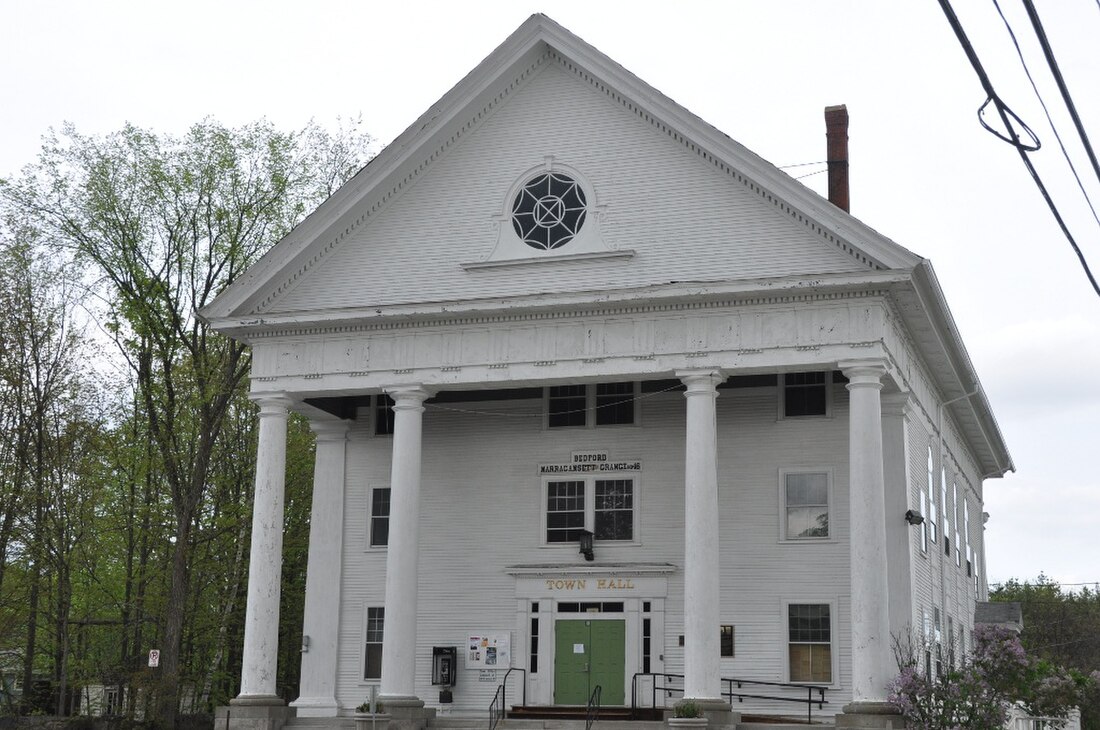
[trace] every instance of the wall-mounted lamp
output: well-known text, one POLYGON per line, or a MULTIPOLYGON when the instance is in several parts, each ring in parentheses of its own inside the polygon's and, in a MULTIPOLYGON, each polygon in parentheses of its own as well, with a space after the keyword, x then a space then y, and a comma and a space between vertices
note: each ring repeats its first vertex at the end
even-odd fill
POLYGON ((917 510, 910 509, 906 511, 904 518, 907 523, 912 526, 917 526, 923 523, 925 519, 923 515, 917 510))
POLYGON ((579 553, 584 555, 586 561, 594 561, 593 542, 593 532, 585 530, 580 533, 579 542, 579 553))
POLYGON ((302 635, 302 641, 301 652, 304 653, 308 652, 310 644, 310 635, 302 635))

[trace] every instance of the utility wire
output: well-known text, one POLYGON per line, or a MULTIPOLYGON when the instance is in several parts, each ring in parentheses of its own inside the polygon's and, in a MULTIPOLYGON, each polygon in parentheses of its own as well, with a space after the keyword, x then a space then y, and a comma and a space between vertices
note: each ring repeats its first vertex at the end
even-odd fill
MULTIPOLYGON (((446 411, 471 415, 490 416, 508 418, 543 418, 544 410, 523 412, 507 412, 489 411, 451 407, 432 403, 425 403, 425 408, 440 411, 446 411)), ((683 384, 679 383, 660 390, 642 394, 636 397, 624 398, 602 405, 597 405, 591 408, 586 407, 578 409, 565 411, 556 411, 554 415, 562 415, 573 414, 615 407, 625 403, 634 403, 682 388, 683 384)))
POLYGON ((1048 39, 1032 0, 1022 0, 1042 47, 1045 57, 1058 86, 1066 106, 1069 111, 1098 179, 1100 179, 1100 165, 1073 101, 1054 55, 1048 39))
POLYGON ((1039 147, 1038 140, 1017 115, 1009 109, 996 93, 988 76, 948 0, 939 0, 942 9, 987 94, 987 98, 978 111, 979 122, 989 131, 999 138, 1013 145, 1017 150, 1024 164, 1078 258, 1096 294, 1100 297, 1100 286, 1092 273, 1084 256, 1067 226, 1028 155, 1028 151, 1036 151, 1039 147), (1004 126, 1011 138, 1006 137, 989 126, 982 117, 984 110, 990 103, 994 105, 1004 126), (1015 118, 1034 141, 1034 145, 1028 145, 1022 142, 1010 120, 1015 118))
POLYGON ((1014 32, 1002 10, 998 0, 993 0, 994 5, 1006 27, 1028 79, 1042 108, 1066 161, 1069 166, 1080 189, 1096 222, 1100 227, 1100 218, 1083 183, 1055 125, 1047 106, 1032 76, 1014 32))

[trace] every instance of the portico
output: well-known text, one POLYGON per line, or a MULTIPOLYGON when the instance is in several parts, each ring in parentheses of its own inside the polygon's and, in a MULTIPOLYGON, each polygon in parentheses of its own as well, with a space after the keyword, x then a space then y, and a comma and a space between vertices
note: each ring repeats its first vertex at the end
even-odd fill
MULTIPOLYGON (((815 349, 775 348, 768 352, 743 353, 744 347, 708 353, 707 360, 723 366, 698 367, 698 354, 663 352, 661 359, 604 351, 604 357, 554 360, 553 368, 569 382, 593 379, 587 371, 599 367, 608 381, 679 381, 683 391, 683 494, 685 531, 682 557, 666 569, 683 576, 683 600, 675 610, 683 615, 685 695, 711 709, 729 708, 718 681, 722 675, 718 633, 712 629, 720 623, 722 559, 718 502, 718 444, 724 439, 716 424, 716 405, 723 382, 746 371, 738 367, 750 353, 756 362, 749 375, 765 370, 837 370, 845 374, 852 397, 848 424, 851 468, 850 507, 852 514, 852 667, 859 674, 858 701, 883 703, 889 678, 887 605, 880 598, 887 594, 880 391, 885 385, 897 391, 889 358, 837 359, 827 363, 807 361, 806 353, 859 351, 864 356, 877 349, 862 339, 857 343, 823 343, 815 349), (612 373, 608 363, 617 363, 623 370, 612 373)), ((488 363, 477 370, 478 382, 457 383, 457 372, 469 377, 473 368, 425 367, 421 360, 422 381, 380 387, 392 398, 394 415, 390 475, 389 542, 385 557, 385 635, 382 647, 380 698, 389 708, 401 708, 414 719, 426 702, 417 692, 417 628, 421 533, 423 434, 426 402, 436 393, 474 387, 489 392, 538 387, 529 380, 509 380, 508 375, 531 364, 520 362, 488 363)), ((313 594, 340 595, 338 576, 345 452, 350 422, 326 415, 313 404, 321 402, 338 411, 315 385, 305 394, 282 391, 262 399, 285 410, 291 402, 310 413, 318 442, 313 525, 308 583, 313 594)), ((303 677, 310 676, 294 706, 301 715, 332 716, 340 712, 332 678, 338 674, 333 625, 334 601, 306 601, 306 631, 311 649, 303 655, 303 677)), ((257 460, 279 464, 282 443, 261 439, 257 460)), ((697 330, 714 314, 707 311, 680 319, 685 328, 697 330)), ((277 553, 258 549, 266 571, 278 571, 277 553)), ((257 492, 271 503, 257 504, 257 511, 275 514, 274 493, 257 492)), ((522 323, 511 323, 492 339, 507 340, 522 323)), ((589 328, 562 323, 547 326, 583 332, 589 328)), ((271 376, 268 383, 291 382, 293 377, 271 376)), ((855 320, 876 321, 864 311, 855 320)), ((657 339, 643 336, 642 341, 656 347, 657 339)), ((558 341, 563 349, 573 349, 572 343, 558 341)), ((393 376, 388 368, 377 377, 393 376)))

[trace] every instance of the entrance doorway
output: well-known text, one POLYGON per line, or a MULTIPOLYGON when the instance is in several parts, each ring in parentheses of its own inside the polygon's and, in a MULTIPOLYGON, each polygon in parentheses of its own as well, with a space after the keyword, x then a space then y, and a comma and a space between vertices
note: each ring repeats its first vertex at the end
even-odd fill
POLYGON ((559 620, 555 621, 554 705, 586 705, 595 686, 601 686, 601 705, 625 705, 625 620, 614 620, 559 620))

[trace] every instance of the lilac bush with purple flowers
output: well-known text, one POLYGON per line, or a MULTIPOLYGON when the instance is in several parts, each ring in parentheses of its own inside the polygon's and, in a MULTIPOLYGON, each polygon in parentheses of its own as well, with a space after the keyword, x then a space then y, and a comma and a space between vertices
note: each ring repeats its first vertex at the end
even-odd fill
POLYGON ((1065 719, 1073 708, 1088 700, 1100 686, 1100 676, 1091 677, 1028 657, 1016 633, 1002 628, 979 626, 973 631, 974 647, 961 667, 953 667, 933 678, 931 672, 922 670, 912 641, 895 641, 895 651, 901 671, 891 686, 889 700, 899 707, 909 726, 921 730, 999 730, 1005 726, 1010 706, 1018 702, 1034 716, 1065 719))

